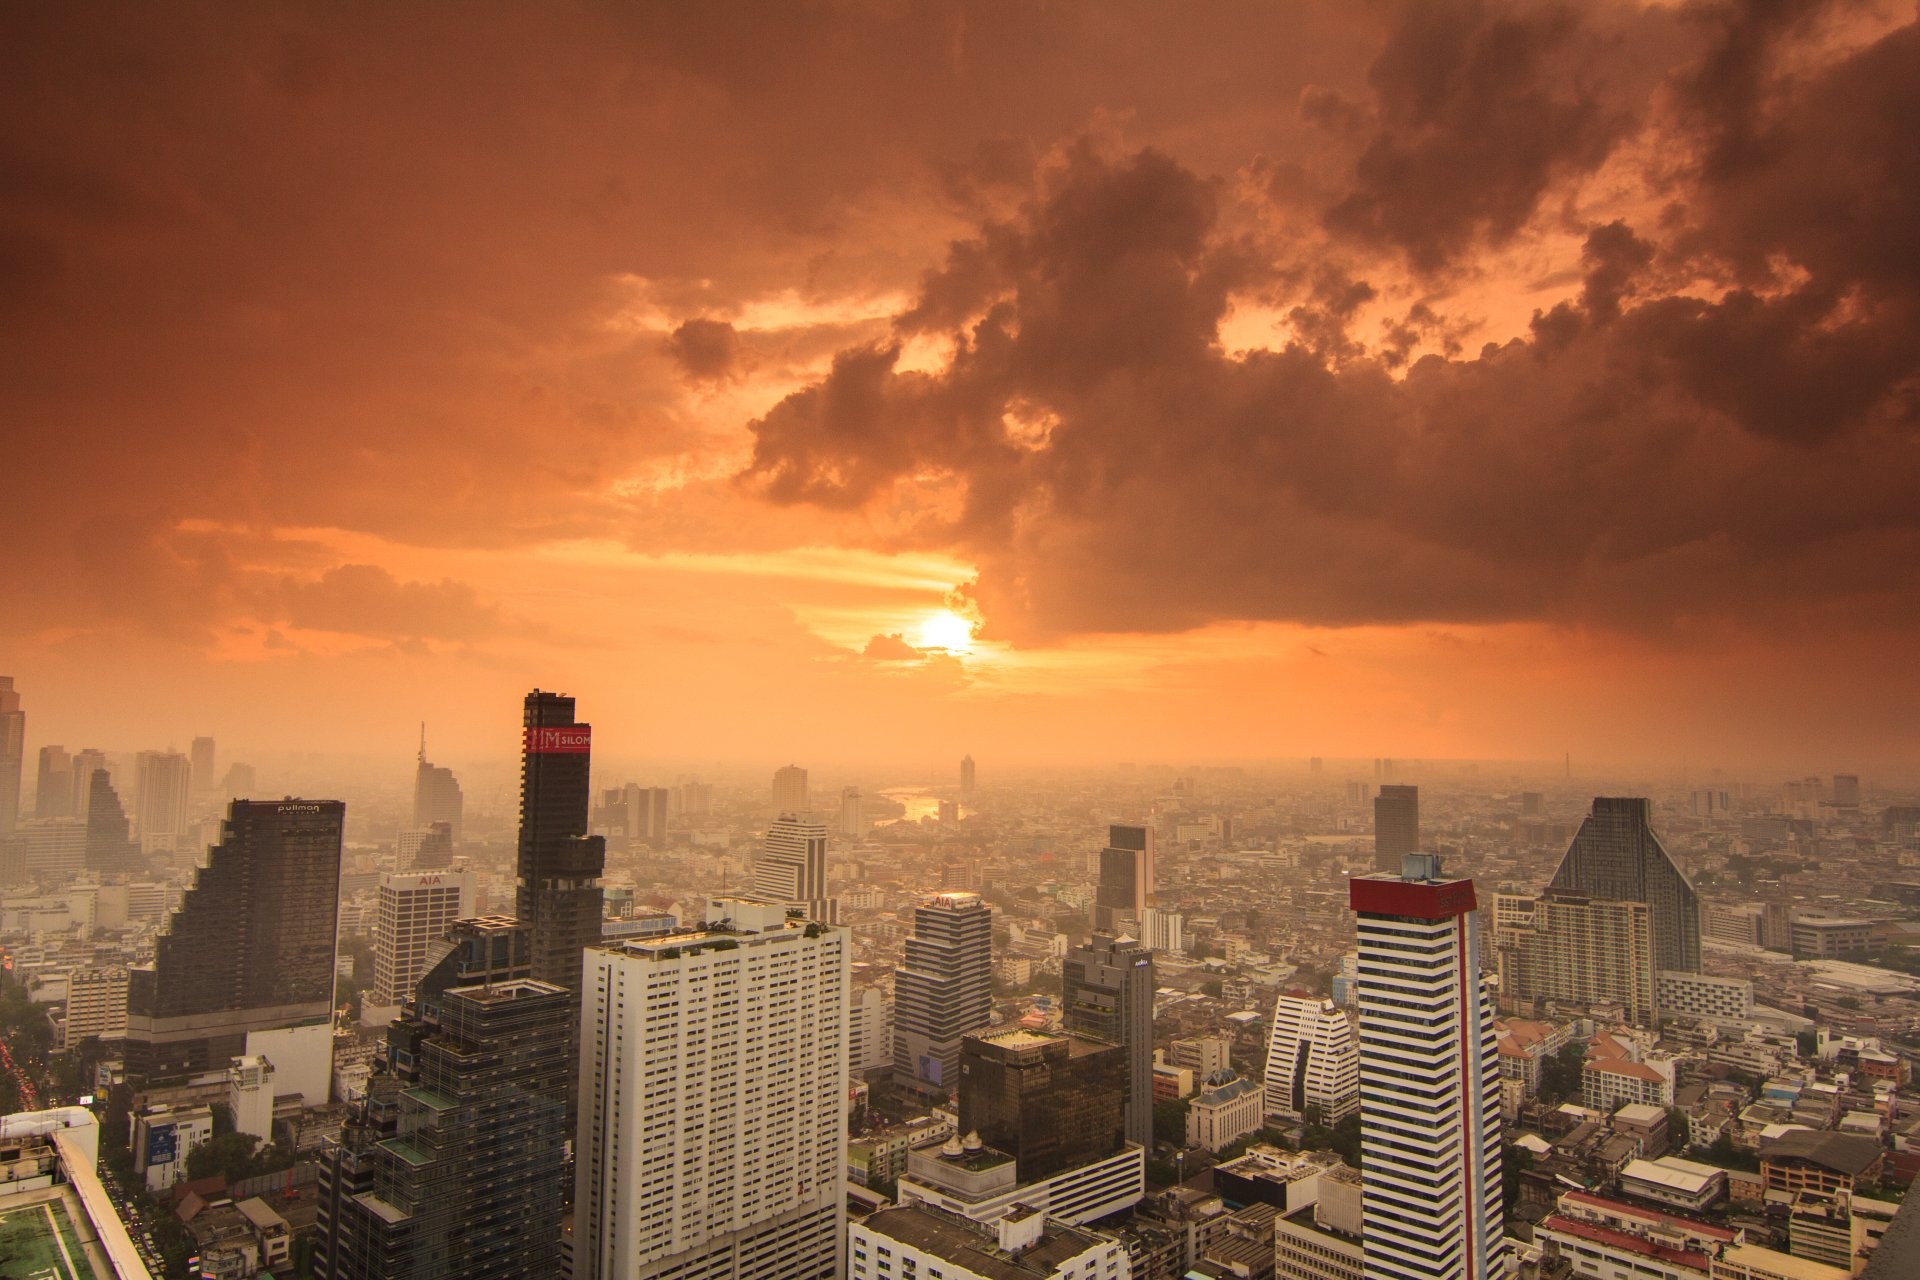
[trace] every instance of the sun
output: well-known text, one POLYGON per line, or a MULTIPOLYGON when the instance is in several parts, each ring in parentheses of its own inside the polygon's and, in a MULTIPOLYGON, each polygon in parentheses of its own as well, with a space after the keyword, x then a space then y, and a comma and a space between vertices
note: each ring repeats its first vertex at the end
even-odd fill
POLYGON ((918 647, 964 653, 971 651, 973 642, 973 624, 967 619, 949 610, 942 610, 930 615, 921 623, 918 634, 918 647))

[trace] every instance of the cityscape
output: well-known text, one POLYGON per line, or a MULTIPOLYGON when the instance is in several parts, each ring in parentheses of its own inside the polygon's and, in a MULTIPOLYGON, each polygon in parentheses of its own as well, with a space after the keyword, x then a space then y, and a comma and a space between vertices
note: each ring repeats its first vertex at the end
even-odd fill
POLYGON ((0 371, 0 1280, 1920 1280, 1920 250, 1920 13, 1909 0, 1049 0, 291 5, 81 3, 0 12, 0 371))

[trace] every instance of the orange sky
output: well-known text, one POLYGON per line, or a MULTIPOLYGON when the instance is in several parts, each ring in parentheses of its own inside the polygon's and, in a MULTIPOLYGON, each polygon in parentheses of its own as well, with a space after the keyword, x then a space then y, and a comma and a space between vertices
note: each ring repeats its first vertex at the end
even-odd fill
POLYGON ((423 718, 453 757, 509 752, 516 698, 533 684, 574 692, 607 747, 635 759, 1169 761, 1393 754, 1908 771, 1915 716, 1920 393, 1920 33, 1911 4, 1381 4, 877 4, 678 7, 185 6, 162 11, 16 8, 1 38, 0 227, 0 663, 27 699, 30 741, 135 749, 211 732, 244 747, 403 752, 423 718))

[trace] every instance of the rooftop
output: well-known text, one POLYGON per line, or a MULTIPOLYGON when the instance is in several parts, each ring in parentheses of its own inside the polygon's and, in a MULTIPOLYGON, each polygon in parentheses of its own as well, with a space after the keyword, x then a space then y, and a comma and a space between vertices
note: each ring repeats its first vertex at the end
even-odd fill
POLYGON ((1876 1140, 1861 1135, 1793 1129, 1762 1145, 1760 1154, 1763 1160, 1803 1159, 1849 1176, 1858 1176, 1882 1157, 1885 1151, 1876 1140))
POLYGON ((1026 1280, 1049 1276, 1062 1264, 1096 1246, 1101 1238, 1053 1220, 1048 1222, 1037 1244, 1013 1254, 1000 1249, 993 1229, 918 1205, 879 1210, 859 1224, 864 1228, 940 1258, 990 1280, 1026 1280))
POLYGON ((1601 1244, 1617 1250, 1696 1270, 1704 1274, 1710 1269, 1711 1261, 1705 1253, 1662 1245, 1623 1231, 1554 1214, 1539 1222, 1538 1230, 1553 1231, 1601 1244))

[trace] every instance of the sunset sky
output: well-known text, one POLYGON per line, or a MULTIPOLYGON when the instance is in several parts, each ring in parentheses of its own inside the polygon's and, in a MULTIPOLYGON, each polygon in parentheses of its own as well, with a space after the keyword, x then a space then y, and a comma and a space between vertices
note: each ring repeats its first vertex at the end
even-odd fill
POLYGON ((206 731, 243 746, 406 754, 423 718, 450 757, 512 751, 519 695, 534 685, 573 692, 603 747, 633 758, 1193 762, 1310 756, 1490 757, 1910 771, 1920 691, 1920 38, 1913 0, 1864 3, 794 3, 26 6, 0 16, 0 672, 17 678, 34 744, 157 747, 206 731))

